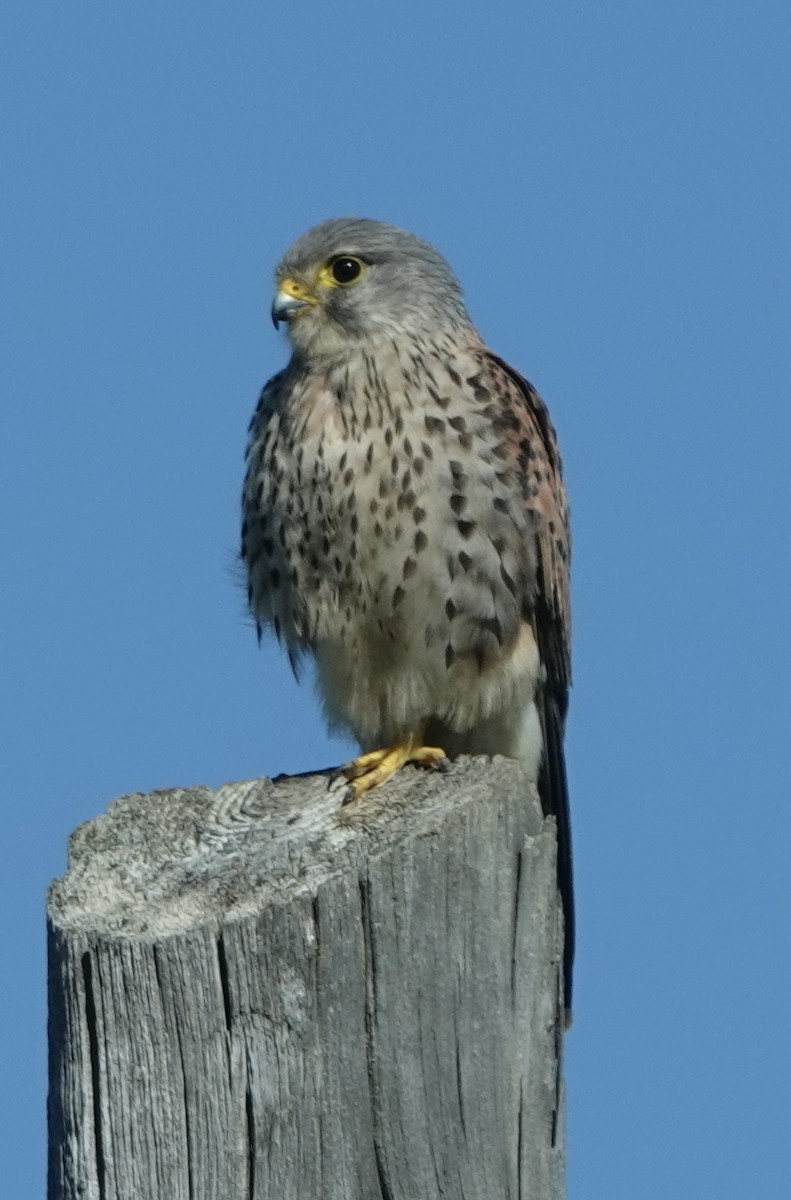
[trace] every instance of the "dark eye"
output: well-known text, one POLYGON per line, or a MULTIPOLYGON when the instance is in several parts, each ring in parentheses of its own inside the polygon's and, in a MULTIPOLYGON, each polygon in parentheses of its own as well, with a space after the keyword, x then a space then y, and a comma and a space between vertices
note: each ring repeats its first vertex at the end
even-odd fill
POLYGON ((362 264, 360 260, 356 258, 348 256, 341 256, 331 261, 330 268, 333 279, 340 284, 347 284, 352 282, 358 278, 362 271, 362 264))

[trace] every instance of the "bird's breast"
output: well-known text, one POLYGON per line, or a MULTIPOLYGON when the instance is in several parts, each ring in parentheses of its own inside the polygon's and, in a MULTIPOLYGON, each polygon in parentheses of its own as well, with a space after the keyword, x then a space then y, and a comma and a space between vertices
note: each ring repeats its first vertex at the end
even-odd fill
POLYGON ((474 660, 480 670, 516 641, 521 623, 521 600, 534 572, 522 511, 492 420, 491 399, 476 383, 476 364, 453 356, 389 348, 389 353, 348 359, 321 377, 312 373, 294 382, 252 434, 245 498, 247 557, 253 607, 260 619, 274 623, 286 640, 320 654, 349 654, 381 674, 404 667, 441 679, 461 660, 474 660))

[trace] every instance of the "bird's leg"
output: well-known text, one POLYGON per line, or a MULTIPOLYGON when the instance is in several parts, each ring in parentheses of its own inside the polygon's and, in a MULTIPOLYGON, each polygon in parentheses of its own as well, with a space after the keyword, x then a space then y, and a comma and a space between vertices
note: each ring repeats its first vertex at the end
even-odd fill
POLYGON ((348 781, 347 795, 344 803, 352 802, 383 782, 408 762, 412 762, 429 768, 441 768, 447 764, 447 757, 441 748, 423 745, 420 734, 405 734, 389 747, 365 753, 339 768, 336 776, 348 781))

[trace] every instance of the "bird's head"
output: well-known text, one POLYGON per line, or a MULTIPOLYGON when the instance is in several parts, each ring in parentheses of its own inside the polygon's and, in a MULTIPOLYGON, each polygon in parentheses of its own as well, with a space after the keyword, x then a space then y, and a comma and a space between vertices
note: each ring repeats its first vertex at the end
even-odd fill
POLYGON ((346 218, 327 221, 308 230, 284 255, 275 274, 276 295, 271 309, 274 323, 286 322, 293 347, 304 355, 333 355, 348 349, 350 343, 364 343, 379 336, 418 335, 427 331, 468 329, 470 325, 458 283, 443 257, 426 242, 394 226, 363 218, 346 218))

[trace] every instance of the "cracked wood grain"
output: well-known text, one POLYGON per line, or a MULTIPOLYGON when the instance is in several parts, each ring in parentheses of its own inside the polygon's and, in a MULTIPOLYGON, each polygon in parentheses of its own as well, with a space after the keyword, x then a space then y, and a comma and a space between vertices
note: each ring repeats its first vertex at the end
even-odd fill
POLYGON ((67 874, 52 885, 49 898, 50 1200, 447 1200, 561 1200, 564 1162, 559 1011, 563 933, 555 882, 555 832, 515 762, 461 758, 444 776, 408 769, 360 804, 341 809, 323 774, 122 797, 71 836, 67 874))

